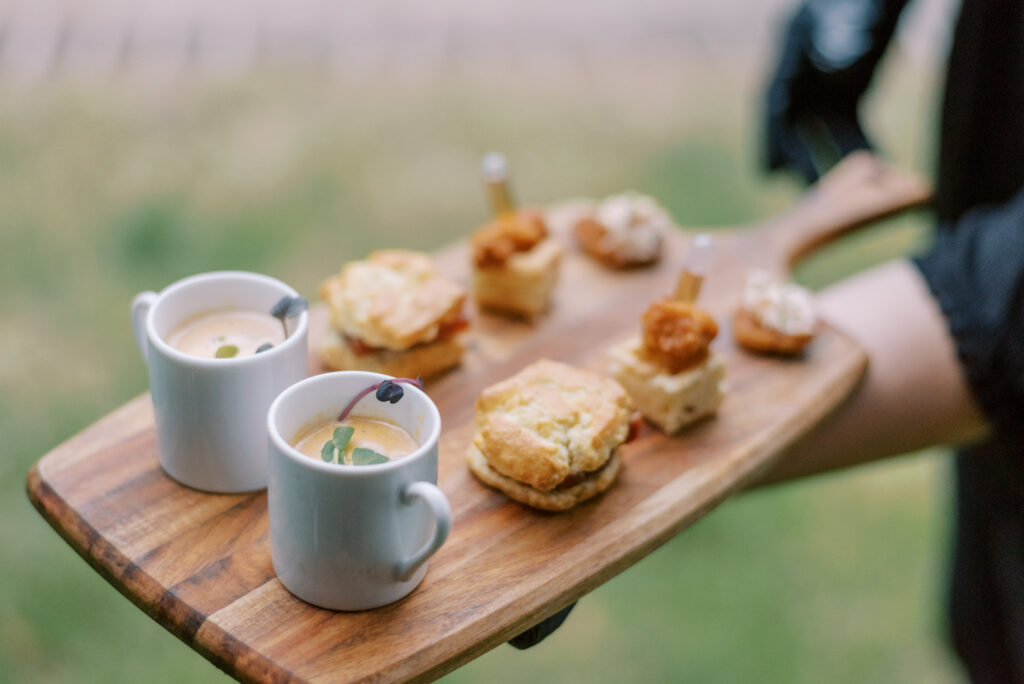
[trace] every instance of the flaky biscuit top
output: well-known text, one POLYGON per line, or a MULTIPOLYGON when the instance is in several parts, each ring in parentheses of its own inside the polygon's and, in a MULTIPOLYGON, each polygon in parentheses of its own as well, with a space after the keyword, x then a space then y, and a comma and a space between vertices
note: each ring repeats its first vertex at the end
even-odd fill
POLYGON ((399 250, 382 250, 371 253, 365 260, 349 262, 338 275, 328 279, 321 285, 320 296, 329 304, 332 325, 346 336, 359 339, 369 346, 394 350, 404 350, 420 343, 427 343, 436 339, 442 325, 456 321, 461 315, 466 294, 463 288, 438 274, 430 257, 421 253, 399 250))
POLYGON ((484 390, 476 401, 476 431, 474 443, 493 469, 506 476, 528 484, 541 491, 551 491, 573 473, 594 471, 605 464, 613 451, 625 441, 628 435, 632 406, 629 396, 617 382, 603 376, 549 360, 539 360, 511 377, 484 390))

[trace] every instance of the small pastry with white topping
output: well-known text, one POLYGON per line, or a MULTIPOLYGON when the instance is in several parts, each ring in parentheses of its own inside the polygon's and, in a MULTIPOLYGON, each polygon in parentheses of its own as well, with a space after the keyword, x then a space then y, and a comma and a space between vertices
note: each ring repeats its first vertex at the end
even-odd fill
POLYGON ((610 268, 621 269, 653 264, 660 258, 664 236, 675 224, 668 212, 654 198, 632 191, 610 196, 599 203, 594 209, 578 219, 573 228, 576 238, 586 253, 610 268))
POLYGON ((764 270, 754 270, 748 273, 741 303, 733 317, 733 335, 739 345, 751 352, 792 356, 800 354, 813 338, 818 326, 812 294, 808 290, 790 282, 786 282, 764 270))

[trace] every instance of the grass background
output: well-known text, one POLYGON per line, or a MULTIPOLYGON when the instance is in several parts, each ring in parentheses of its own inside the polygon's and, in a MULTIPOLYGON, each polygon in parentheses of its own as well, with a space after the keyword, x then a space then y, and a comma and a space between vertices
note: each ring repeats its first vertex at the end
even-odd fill
MULTIPOLYGON (((800 193, 796 184, 758 173, 757 64, 633 63, 626 59, 584 72, 514 69, 499 79, 469 69, 437 79, 400 71, 343 79, 313 70, 267 70, 231 80, 177 80, 141 87, 52 81, 25 87, 0 85, 0 494, 0 682, 215 682, 227 677, 134 608, 69 549, 34 511, 24 496, 24 474, 43 453, 148 387, 128 322, 128 303, 134 294, 197 272, 225 268, 256 270, 281 278, 313 299, 318 283, 347 261, 383 245, 431 249, 464 235, 486 216, 476 168, 482 152, 502 148, 512 161, 518 197, 533 203, 633 188, 657 195, 684 226, 722 226, 753 221, 785 209, 800 193)), ((944 561, 949 516, 947 458, 936 452, 740 496, 583 600, 557 635, 528 653, 501 646, 448 676, 447 681, 945 682, 960 677, 942 636, 944 561)), ((935 80, 898 62, 887 70, 867 106, 867 118, 883 147, 903 166, 929 171, 935 80)), ((911 216, 856 234, 802 266, 800 280, 817 288, 874 263, 918 249, 927 241, 928 217, 911 216)))

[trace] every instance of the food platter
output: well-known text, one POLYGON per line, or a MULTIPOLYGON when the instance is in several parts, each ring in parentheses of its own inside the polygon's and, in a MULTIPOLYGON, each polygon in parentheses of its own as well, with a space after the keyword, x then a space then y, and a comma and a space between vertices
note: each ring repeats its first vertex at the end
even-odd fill
MULTIPOLYGON (((922 183, 871 158, 855 156, 831 173, 790 213, 761 226, 716 232, 717 256, 701 300, 724 327, 714 348, 726 358, 728 394, 717 415, 671 438, 648 426, 625 449, 621 477, 608 492, 567 512, 554 514, 529 509, 480 484, 467 470, 463 458, 472 435, 473 403, 480 390, 542 357, 602 372, 607 347, 636 331, 639 315, 649 301, 672 290, 693 233, 670 235, 662 262, 649 269, 611 272, 568 247, 551 313, 531 323, 474 313, 462 366, 428 383, 427 390, 440 409, 443 424, 438 482, 453 507, 451 538, 432 560, 424 582, 404 600, 376 610, 346 614, 315 608, 290 595, 274 576, 269 549, 266 494, 210 495, 179 485, 159 468, 150 398, 143 394, 42 457, 28 474, 28 497, 53 527, 88 563, 145 612, 229 674, 246 681, 336 681, 429 679, 454 669, 570 603, 644 557, 764 471, 787 445, 811 428, 854 388, 868 363, 862 349, 827 324, 801 359, 783 360, 748 355, 735 348, 727 325, 747 268, 757 264, 784 271, 810 248, 867 222, 925 202, 929 193, 922 183)), ((436 254, 442 271, 465 283, 468 278, 468 248, 461 243, 436 254)), ((309 327, 312 347, 326 335, 326 310, 314 306, 309 327)), ((314 354, 310 372, 321 371, 314 354)))

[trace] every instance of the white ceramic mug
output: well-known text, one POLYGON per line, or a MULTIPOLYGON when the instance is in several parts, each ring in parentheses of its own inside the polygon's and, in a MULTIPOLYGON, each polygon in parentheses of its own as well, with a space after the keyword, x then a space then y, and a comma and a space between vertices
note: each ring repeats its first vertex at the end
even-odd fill
POLYGON ((314 376, 285 390, 272 404, 267 418, 271 446, 268 500, 272 564, 279 579, 290 592, 309 603, 334 610, 365 610, 394 602, 416 589, 426 573, 428 560, 445 542, 452 522, 448 500, 437 486, 438 446, 441 425, 438 409, 426 394, 410 384, 403 384, 404 396, 397 404, 380 403, 372 392, 361 399, 350 415, 388 420, 407 430, 420 445, 412 454, 382 464, 358 466, 327 463, 303 454, 291 445, 298 433, 312 423, 333 420, 360 391, 390 376, 360 371, 344 371, 314 376))
POLYGON ((307 376, 307 312, 288 321, 289 335, 284 342, 261 354, 236 358, 202 358, 184 353, 167 344, 166 338, 183 320, 206 311, 231 308, 268 312, 283 296, 299 296, 295 290, 274 278, 254 273, 224 271, 199 274, 171 284, 160 293, 142 292, 133 299, 131 310, 132 323, 140 351, 148 367, 157 434, 159 463, 170 476, 189 487, 212 492, 229 493, 259 490, 267 485, 267 444, 265 428, 266 413, 274 398, 284 389, 307 376))

